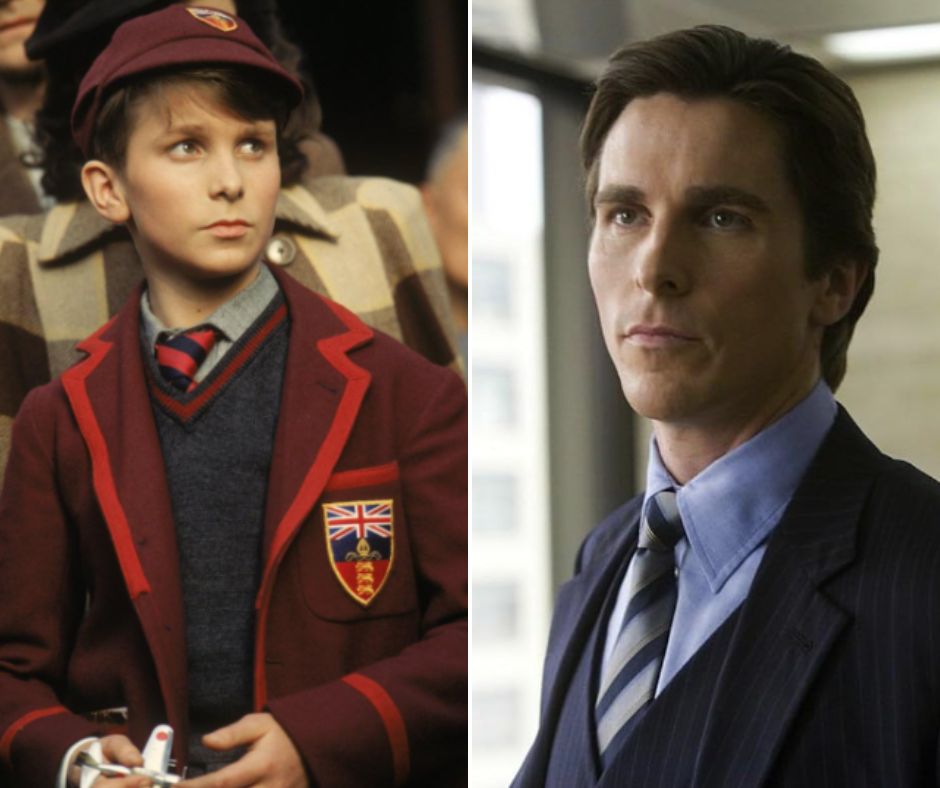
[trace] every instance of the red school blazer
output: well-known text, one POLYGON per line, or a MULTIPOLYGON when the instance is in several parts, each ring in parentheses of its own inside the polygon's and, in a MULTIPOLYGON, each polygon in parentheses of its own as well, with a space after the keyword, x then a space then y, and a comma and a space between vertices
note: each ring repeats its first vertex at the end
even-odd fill
MULTIPOLYGON (((292 738, 317 786, 457 785, 466 783, 467 623, 466 390, 454 372, 432 365, 390 338, 372 331, 345 309, 314 294, 274 269, 290 314, 289 345, 268 487, 263 540, 263 573, 256 601, 255 708, 269 710, 292 738), (330 560, 324 513, 327 504, 391 500, 394 556, 383 585, 367 605, 345 586, 330 560)), ((12 450, 0 502, 0 769, 14 785, 49 788, 66 749, 80 738, 108 731, 86 717, 92 711, 126 706, 128 735, 141 747, 154 724, 166 721, 177 729, 174 756, 186 763, 187 683, 182 601, 171 504, 139 346, 139 290, 112 320, 79 346, 88 355, 55 381, 30 393, 14 424, 12 450)))

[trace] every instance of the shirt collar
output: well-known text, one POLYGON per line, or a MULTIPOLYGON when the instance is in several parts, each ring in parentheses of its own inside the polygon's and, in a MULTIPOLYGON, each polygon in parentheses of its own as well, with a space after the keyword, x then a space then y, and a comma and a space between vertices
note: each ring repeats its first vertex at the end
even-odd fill
MULTIPOLYGON (((197 325, 211 325, 229 341, 235 343, 264 311, 279 290, 274 276, 263 263, 259 268, 259 274, 251 284, 217 309, 197 325)), ((153 312, 149 303, 148 289, 141 294, 142 329, 148 347, 152 349, 160 335, 173 335, 192 327, 167 328, 153 312)))
POLYGON ((743 444, 713 462, 682 487, 674 480, 662 462, 655 439, 651 439, 644 510, 651 496, 667 488, 676 488, 678 506, 688 542, 702 566, 712 591, 717 592, 751 552, 765 540, 781 518, 807 468, 835 419, 837 407, 830 389, 821 379, 807 397, 778 420, 743 444))
MULTIPOLYGON (((113 234, 127 234, 122 226, 113 224, 99 215, 89 201, 82 200, 57 204, 46 215, 38 245, 37 255, 39 263, 45 266, 65 262, 64 259, 85 249, 102 246, 113 234)), ((276 210, 275 233, 279 230, 278 224, 286 224, 306 234, 320 235, 335 241, 340 237, 338 229, 317 197, 304 187, 298 185, 280 190, 276 210)))

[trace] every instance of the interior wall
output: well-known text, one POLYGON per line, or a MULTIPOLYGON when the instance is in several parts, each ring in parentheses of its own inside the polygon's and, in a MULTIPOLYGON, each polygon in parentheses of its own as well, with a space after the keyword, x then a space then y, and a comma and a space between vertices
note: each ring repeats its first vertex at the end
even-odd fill
POLYGON ((874 442, 886 453, 908 460, 932 476, 940 477, 940 314, 940 65, 868 73, 847 78, 862 105, 878 168, 878 194, 875 213, 875 227, 881 252, 873 298, 859 323, 850 349, 848 372, 837 397, 874 442))

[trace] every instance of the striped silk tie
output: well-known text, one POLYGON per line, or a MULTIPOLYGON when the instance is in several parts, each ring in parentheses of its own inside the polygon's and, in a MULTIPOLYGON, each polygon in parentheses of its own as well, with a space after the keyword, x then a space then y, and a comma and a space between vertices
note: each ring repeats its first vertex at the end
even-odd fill
POLYGON ((677 585, 673 549, 684 533, 677 507, 675 490, 659 492, 649 500, 639 536, 638 547, 629 567, 630 582, 629 600, 616 643, 602 674, 595 709, 599 753, 606 768, 642 716, 641 712, 654 697, 677 599, 677 585))
POLYGON ((197 385, 194 379, 196 372, 215 343, 216 333, 213 327, 201 326, 171 336, 163 335, 155 342, 155 356, 160 371, 165 380, 181 391, 186 392, 192 391, 197 385))

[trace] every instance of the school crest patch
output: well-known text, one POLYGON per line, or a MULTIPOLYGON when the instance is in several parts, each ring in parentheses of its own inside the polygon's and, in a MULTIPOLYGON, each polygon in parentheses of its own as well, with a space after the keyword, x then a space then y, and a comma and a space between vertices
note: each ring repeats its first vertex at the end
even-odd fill
POLYGON ((394 555, 393 516, 393 500, 370 500, 361 501, 338 502, 323 504, 324 523, 326 531, 329 559, 334 572, 344 589, 358 602, 367 607, 382 589, 390 571, 394 555))
POLYGON ((235 31, 238 27, 238 23, 233 17, 219 10, 199 7, 190 7, 186 9, 194 18, 219 30, 224 33, 235 31))

